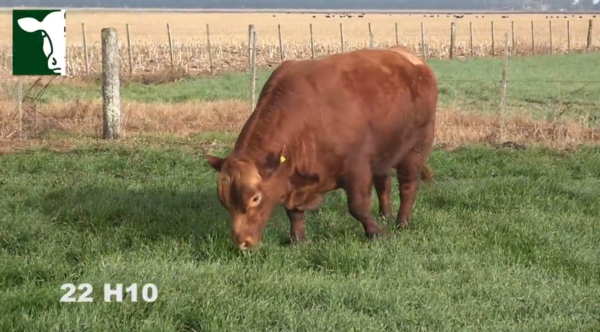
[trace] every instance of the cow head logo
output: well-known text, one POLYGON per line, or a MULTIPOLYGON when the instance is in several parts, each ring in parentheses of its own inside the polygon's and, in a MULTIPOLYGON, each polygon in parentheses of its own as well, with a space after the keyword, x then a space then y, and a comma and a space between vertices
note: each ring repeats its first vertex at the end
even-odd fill
MULTIPOLYGON (((42 50, 34 50, 39 52, 42 51, 45 57, 47 69, 55 74, 66 75, 66 10, 45 11, 47 13, 43 19, 39 20, 42 11, 38 10, 31 13, 36 15, 27 16, 27 11, 22 11, 19 14, 20 18, 15 19, 19 28, 29 34, 40 33, 43 39, 42 50)), ((32 54, 35 51, 31 50, 32 54)))

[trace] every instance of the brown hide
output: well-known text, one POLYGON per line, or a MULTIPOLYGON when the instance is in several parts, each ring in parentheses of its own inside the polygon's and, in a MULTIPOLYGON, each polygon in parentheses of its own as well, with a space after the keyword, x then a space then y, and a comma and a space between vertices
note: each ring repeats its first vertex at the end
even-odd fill
POLYGON ((438 94, 437 79, 429 66, 403 46, 398 46, 385 50, 362 50, 332 55, 314 60, 286 61, 274 71, 262 89, 257 106, 241 131, 232 153, 224 159, 207 155, 208 162, 220 173, 219 196, 223 205, 231 214, 234 242, 242 248, 252 247, 260 242, 260 234, 274 206, 279 203, 284 206, 291 222, 291 239, 304 241, 304 211, 318 208, 326 192, 340 188, 347 193, 350 214, 361 222, 368 237, 382 233, 370 212, 371 191, 374 184, 380 201, 381 214, 390 217, 391 211, 389 206, 390 172, 396 169, 400 186, 401 206, 396 219, 398 226, 406 226, 418 189, 419 178, 428 179, 432 176, 426 164, 434 139, 435 114, 438 94))

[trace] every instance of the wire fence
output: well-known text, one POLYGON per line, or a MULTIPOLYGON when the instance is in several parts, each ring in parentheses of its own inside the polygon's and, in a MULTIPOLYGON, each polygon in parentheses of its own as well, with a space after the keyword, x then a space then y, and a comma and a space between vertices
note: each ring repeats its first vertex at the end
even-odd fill
MULTIPOLYGON (((262 67, 271 67, 286 59, 307 59, 360 48, 384 48, 399 44, 409 47, 423 58, 432 59, 487 57, 502 57, 504 50, 502 38, 505 32, 509 32, 511 40, 509 53, 514 56, 589 52, 600 49, 600 44, 596 37, 600 32, 600 27, 592 16, 578 18, 573 15, 555 15, 543 20, 504 19, 478 22, 479 15, 468 21, 461 19, 439 22, 423 20, 372 22, 368 20, 353 23, 345 22, 309 23, 303 22, 250 24, 257 30, 257 66, 262 67)), ((186 25, 176 22, 168 22, 164 24, 132 23, 120 22, 115 27, 118 33, 120 53, 124 62, 123 73, 127 74, 178 71, 207 74, 227 70, 248 70, 248 34, 237 24, 235 29, 216 23, 186 25)), ((67 72, 74 76, 101 73, 101 49, 99 32, 102 21, 91 22, 87 20, 79 23, 70 23, 67 32, 67 72)), ((0 47, 0 73, 12 70, 12 46, 8 43, 0 47)), ((7 32, 13 28, 8 26, 0 29, 7 32)))
MULTIPOLYGON (((444 61, 433 64, 439 79, 440 103, 436 137, 438 144, 449 145, 477 142, 494 142, 523 144, 533 142, 562 147, 586 143, 600 143, 600 70, 594 44, 584 50, 589 54, 574 58, 554 57, 550 58, 518 57, 510 31, 495 38, 497 50, 489 60, 475 62, 444 61)), ((199 97, 183 93, 170 98, 155 96, 162 104, 127 100, 123 101, 123 129, 130 134, 156 132, 194 134, 202 131, 239 129, 256 103, 257 93, 270 72, 256 70, 262 67, 274 67, 289 57, 283 42, 274 44, 275 51, 265 54, 265 44, 260 46, 257 29, 249 26, 248 32, 249 40, 237 48, 237 70, 249 71, 245 77, 224 82, 207 78, 193 90, 199 97)), ((92 98, 86 84, 98 88, 97 73, 101 68, 95 69, 92 59, 83 57, 82 63, 88 63, 75 74, 70 68, 71 78, 54 80, 50 86, 71 85, 85 87, 53 98, 44 98, 44 79, 28 85, 25 80, 15 81, 15 85, 4 83, 4 101, 0 101, 0 138, 39 137, 53 131, 70 131, 98 136, 101 130, 102 108, 100 91, 93 92, 92 98), (21 90, 14 88, 20 84, 25 87, 21 90)), ((170 82, 168 73, 176 79, 184 75, 189 64, 178 58, 171 40, 171 47, 161 48, 173 62, 162 67, 155 67, 154 74, 149 68, 143 69, 126 60, 135 52, 119 42, 123 84, 134 82, 145 84, 170 82)), ((207 29, 206 57, 196 59, 210 64, 218 55, 213 44, 209 43, 211 30, 207 29)), ((388 47, 371 38, 366 46, 375 48, 388 47)), ((448 42, 448 53, 461 54, 454 50, 461 44, 448 42)), ((342 48, 341 40, 339 45, 330 47, 325 54, 340 52, 342 48)), ((366 47, 358 45, 350 47, 348 41, 344 39, 344 51, 366 47)), ((309 43, 309 52, 304 58, 310 58, 316 43, 309 43)), ((75 55, 70 51, 70 60, 75 55)))

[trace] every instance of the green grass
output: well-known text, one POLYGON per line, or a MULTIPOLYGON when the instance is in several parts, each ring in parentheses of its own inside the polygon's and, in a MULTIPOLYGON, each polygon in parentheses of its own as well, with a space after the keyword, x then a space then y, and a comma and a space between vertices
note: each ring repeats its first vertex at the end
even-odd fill
MULTIPOLYGON (((308 216, 307 233, 311 241, 302 247, 287 248, 280 243, 290 229, 282 211, 277 209, 264 235, 261 250, 244 254, 232 249, 226 212, 219 205, 215 187, 217 177, 201 157, 181 148, 149 146, 135 149, 114 147, 86 148, 66 153, 37 150, 0 156, 0 331, 394 331, 591 331, 600 329, 600 231, 599 227, 600 149, 594 146, 569 154, 538 149, 519 151, 470 147, 451 152, 435 151, 431 160, 437 179, 433 185, 421 187, 412 229, 389 239, 365 242, 360 224, 348 215, 343 193, 330 193, 322 209, 308 216), (155 303, 103 303, 102 283, 156 283, 160 293, 155 303), (94 285, 94 303, 59 303, 61 283, 87 283, 94 285)), ((394 209, 398 208, 397 194, 394 190, 394 209)))
MULTIPOLYGON (((542 118, 553 119, 564 111, 563 117, 575 117, 593 123, 600 122, 600 93, 600 53, 529 57, 510 59, 509 66, 509 80, 507 92, 507 113, 525 114, 542 118)), ((454 61, 436 60, 429 60, 440 80, 440 104, 483 112, 498 112, 502 88, 501 82, 503 63, 502 59, 480 58, 454 61)), ((206 101, 229 99, 241 99, 248 100, 250 95, 250 81, 248 73, 229 73, 213 78, 192 78, 173 83, 158 85, 146 85, 135 83, 123 87, 122 91, 123 99, 142 102, 156 102, 175 103, 193 100, 206 101)), ((79 89, 57 85, 49 88, 44 95, 44 101, 100 98, 101 87, 79 89)), ((259 91, 272 70, 263 70, 258 72, 257 88, 259 91)))

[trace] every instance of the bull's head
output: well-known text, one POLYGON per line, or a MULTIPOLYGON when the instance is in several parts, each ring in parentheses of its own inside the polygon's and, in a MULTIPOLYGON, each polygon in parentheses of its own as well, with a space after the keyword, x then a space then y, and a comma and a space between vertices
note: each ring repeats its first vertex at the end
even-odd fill
POLYGON ((47 15, 42 22, 40 22, 34 18, 28 17, 22 18, 17 21, 20 28, 27 32, 31 33, 41 31, 43 38, 43 50, 46 56, 48 68, 56 73, 63 75, 66 73, 66 58, 65 60, 66 41, 65 37, 66 33, 66 12, 63 10, 54 12, 47 15))
POLYGON ((232 240, 241 250, 256 247, 260 242, 262 232, 272 212, 285 190, 286 183, 278 171, 285 160, 282 156, 271 153, 261 164, 249 160, 232 158, 221 158, 208 155, 207 160, 212 167, 219 172, 218 192, 220 201, 223 207, 228 210, 232 223, 232 240))

